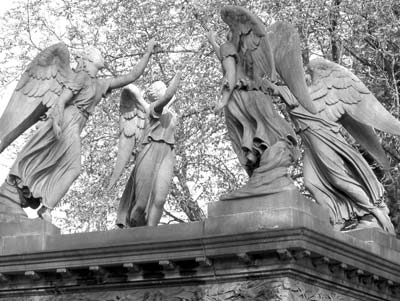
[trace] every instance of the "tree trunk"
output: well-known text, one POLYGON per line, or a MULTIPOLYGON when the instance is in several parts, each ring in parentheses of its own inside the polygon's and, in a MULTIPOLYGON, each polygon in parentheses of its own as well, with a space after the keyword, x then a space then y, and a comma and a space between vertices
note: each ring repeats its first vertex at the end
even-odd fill
POLYGON ((338 37, 338 33, 337 33, 340 15, 340 8, 341 0, 333 0, 332 2, 332 6, 330 16, 330 26, 329 30, 330 34, 331 48, 332 61, 337 62, 335 63, 340 63, 341 55, 340 45, 340 41, 338 37))

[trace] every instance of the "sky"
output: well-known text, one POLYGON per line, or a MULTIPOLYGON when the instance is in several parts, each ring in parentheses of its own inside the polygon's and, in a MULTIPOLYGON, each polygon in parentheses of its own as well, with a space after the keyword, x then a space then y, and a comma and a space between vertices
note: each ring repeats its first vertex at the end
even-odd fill
POLYGON ((14 2, 17 2, 14 0, 3 0, 1 1, 0 10, 0 15, 3 15, 7 10, 13 6, 14 2))

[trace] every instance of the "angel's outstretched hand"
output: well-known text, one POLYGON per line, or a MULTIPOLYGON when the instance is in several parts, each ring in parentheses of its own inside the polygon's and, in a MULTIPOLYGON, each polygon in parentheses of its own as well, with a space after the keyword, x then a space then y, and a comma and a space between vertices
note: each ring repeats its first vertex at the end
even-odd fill
POLYGON ((147 51, 150 53, 154 54, 157 48, 160 48, 160 45, 156 41, 155 39, 151 39, 148 43, 147 47, 147 51))
POLYGON ((138 99, 142 97, 142 93, 139 87, 133 84, 132 84, 127 87, 129 87, 129 91, 138 99))
POLYGON ((224 91, 221 96, 222 97, 217 100, 216 99, 215 105, 213 109, 215 114, 218 116, 222 116, 224 107, 227 105, 231 94, 229 91, 224 91))
POLYGON ((206 34, 208 40, 212 43, 216 43, 217 38, 218 36, 217 32, 210 30, 211 31, 207 32, 207 36, 206 34))
POLYGON ((223 113, 223 108, 227 105, 223 103, 221 102, 223 101, 217 101, 213 109, 214 110, 214 114, 218 116, 221 116, 223 113))

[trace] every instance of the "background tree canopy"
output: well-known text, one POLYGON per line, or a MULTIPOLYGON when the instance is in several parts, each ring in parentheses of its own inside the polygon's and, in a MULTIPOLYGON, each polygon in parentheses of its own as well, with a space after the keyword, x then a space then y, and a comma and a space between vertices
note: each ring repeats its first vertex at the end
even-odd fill
MULTIPOLYGON (((141 57, 149 39, 154 38, 161 44, 162 51, 153 57, 145 73, 135 84, 144 88, 156 80, 170 81, 177 69, 182 71, 182 82, 174 108, 180 116, 176 139, 177 164, 163 222, 180 222, 200 220, 205 217, 206 203, 217 200, 219 195, 241 186, 246 180, 246 176, 239 164, 227 138, 223 117, 214 115, 212 107, 218 95, 221 77, 220 66, 205 37, 206 29, 212 29, 218 32, 223 41, 227 28, 219 17, 220 7, 229 4, 242 5, 260 17, 267 26, 280 19, 290 22, 298 28, 302 42, 304 63, 314 56, 322 56, 339 63, 350 69, 365 82, 389 111, 399 117, 400 43, 399 21, 400 5, 399 0, 274 0, 264 1, 180 0, 176 1, 136 0, 33 0, 18 2, 1 20, 0 44, 2 51, 0 55, 0 84, 4 86, 18 79, 26 66, 40 50, 62 40, 68 45, 72 54, 81 51, 86 45, 93 45, 100 49, 108 65, 102 76, 127 73, 141 57)), ((109 191, 104 188, 113 167, 118 136, 118 102, 120 91, 116 92, 100 104, 83 132, 82 173, 63 200, 54 219, 64 233, 81 231, 104 230, 114 227, 116 209, 132 165, 128 168, 116 187, 109 191)), ((400 204, 398 200, 399 162, 399 138, 381 133, 382 143, 392 163, 392 180, 384 183, 387 190, 387 200, 396 229, 400 233, 400 204)), ((303 193, 307 193, 301 185, 301 162, 291 170, 303 193)), ((17 142, 6 151, 14 155, 21 143, 17 142)), ((376 166, 377 177, 382 177, 382 171, 376 166)), ((375 162, 365 154, 372 166, 375 162)))

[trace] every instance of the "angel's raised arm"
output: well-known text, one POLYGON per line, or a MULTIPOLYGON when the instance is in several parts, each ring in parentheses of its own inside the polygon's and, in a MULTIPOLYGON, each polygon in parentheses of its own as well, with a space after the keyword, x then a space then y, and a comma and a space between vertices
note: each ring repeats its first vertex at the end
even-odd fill
POLYGON ((207 38, 210 43, 212 46, 219 60, 221 60, 220 48, 216 41, 217 33, 213 31, 209 31, 207 34, 207 38))
POLYGON ((177 90, 180 82, 180 77, 181 73, 178 71, 175 75, 173 79, 171 81, 164 95, 164 96, 154 103, 154 111, 157 113, 162 113, 164 107, 170 102, 177 90))
POLYGON ((141 76, 148 63, 151 56, 154 52, 154 50, 157 44, 154 39, 153 39, 149 41, 146 53, 145 53, 141 59, 133 69, 130 73, 120 76, 117 77, 111 80, 110 87, 108 88, 112 89, 119 88, 127 85, 133 82, 141 76))

